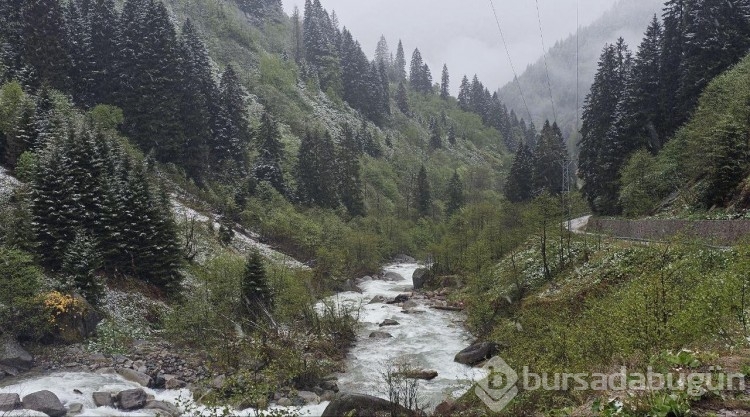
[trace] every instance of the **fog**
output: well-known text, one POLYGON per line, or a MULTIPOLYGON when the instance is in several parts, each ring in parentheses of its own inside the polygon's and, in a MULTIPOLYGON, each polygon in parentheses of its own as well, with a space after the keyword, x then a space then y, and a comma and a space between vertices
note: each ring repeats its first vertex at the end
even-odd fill
MULTIPOLYGON (((486 86, 493 90, 512 80, 513 76, 489 0, 321 0, 322 5, 330 12, 335 11, 341 26, 347 27, 360 42, 366 52, 371 58, 381 34, 385 36, 393 53, 400 38, 403 42, 408 61, 414 48, 418 47, 432 71, 434 79, 439 80, 442 64, 447 63, 451 77, 451 87, 455 94, 462 75, 471 76, 476 73, 486 86)), ((535 0, 493 0, 513 63, 519 75, 530 64, 536 61, 543 53, 535 0)), ((545 45, 549 49, 558 41, 576 32, 577 8, 580 25, 587 26, 615 4, 617 0, 538 0, 545 45)), ((304 11, 304 0, 283 0, 285 10, 290 14, 295 5, 304 11)))

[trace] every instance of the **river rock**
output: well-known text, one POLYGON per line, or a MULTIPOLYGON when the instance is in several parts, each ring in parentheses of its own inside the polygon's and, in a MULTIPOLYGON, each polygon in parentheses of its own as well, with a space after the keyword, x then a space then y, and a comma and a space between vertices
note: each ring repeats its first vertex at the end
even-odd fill
POLYGON ((0 337, 0 365, 10 368, 14 368, 20 370, 29 370, 33 365, 33 357, 25 350, 21 346, 15 338, 9 336, 0 337))
POLYGON ((127 368, 122 368, 117 370, 117 373, 125 379, 129 381, 137 383, 144 387, 148 387, 152 384, 152 380, 150 376, 146 374, 127 368))
POLYGON ((165 388, 170 390, 174 390, 179 389, 186 387, 186 382, 179 379, 173 376, 170 378, 166 378, 165 376, 165 388))
POLYGON ((449 417, 455 414, 455 402, 451 400, 446 400, 438 405, 435 409, 433 413, 433 417, 449 417))
POLYGON ((401 376, 412 379, 418 379, 425 380, 429 381, 434 379, 438 376, 438 372, 433 370, 411 370, 413 371, 408 371, 401 373, 401 376))
POLYGON ((182 415, 182 413, 179 408, 172 404, 167 402, 151 400, 146 403, 143 409, 155 410, 159 413, 158 415, 165 417, 178 417, 182 415))
POLYGON ((368 304, 371 304, 386 303, 386 300, 387 301, 385 297, 381 295, 378 295, 374 297, 373 298, 368 304))
POLYGON ((373 331, 369 336, 369 338, 384 339, 388 338, 392 338, 393 336, 389 333, 381 331, 373 331))
POLYGON ((395 320, 391 319, 387 319, 378 325, 381 327, 388 326, 396 326, 400 324, 400 323, 395 320))
POLYGON ((107 392, 94 392, 92 395, 93 400, 96 407, 114 407, 114 399, 111 393, 107 392))
POLYGON ((498 351, 498 345, 490 342, 479 342, 481 343, 476 343, 462 350, 455 356, 454 361, 463 364, 471 366, 475 365, 494 356, 498 351))
POLYGON ((339 388, 337 384, 337 381, 333 380, 326 380, 321 383, 320 386, 324 391, 332 391, 335 393, 339 392, 339 388))
POLYGON ((411 264, 416 263, 416 259, 410 256, 403 254, 398 254, 393 260, 394 263, 409 263, 411 264))
POLYGON ((413 272, 412 277, 413 286, 416 290, 424 288, 425 285, 431 276, 429 269, 425 268, 418 268, 413 272))
POLYGON ((404 279, 403 276, 397 273, 391 271, 384 273, 383 279, 386 281, 390 281, 394 282, 396 281, 400 281, 404 279))
POLYGON ((146 393, 143 389, 137 388, 139 389, 134 389, 126 390, 119 392, 116 397, 118 403, 120 408, 124 410, 133 410, 142 409, 146 404, 148 400, 146 393))
POLYGON ((5 412, 9 412, 21 408, 22 404, 19 395, 14 393, 12 394, 8 394, 0 393, 0 413, 5 412))
POLYGON ((383 399, 372 396, 361 394, 345 394, 331 401, 324 411, 321 417, 337 417, 351 415, 363 417, 366 416, 374 416, 383 414, 387 415, 410 416, 414 416, 415 413, 399 405, 383 399))
POLYGON ((80 414, 83 410, 83 404, 79 403, 70 403, 68 406, 68 410, 67 414, 68 416, 80 414))
POLYGON ((399 295, 395 297, 394 301, 396 302, 394 303, 401 303, 405 302, 409 300, 411 295, 409 294, 399 294, 399 295))
POLYGON ((61 417, 66 415, 67 411, 57 396, 49 390, 43 390, 25 396, 22 401, 22 405, 24 409, 42 412, 51 417, 61 417))
POLYGON ((416 301, 412 300, 407 300, 409 301, 405 301, 402 306, 405 309, 412 309, 418 307, 419 305, 416 301))
POLYGON ((320 403, 320 397, 316 394, 314 392, 304 391, 298 391, 297 395, 304 401, 306 405, 316 405, 320 403))

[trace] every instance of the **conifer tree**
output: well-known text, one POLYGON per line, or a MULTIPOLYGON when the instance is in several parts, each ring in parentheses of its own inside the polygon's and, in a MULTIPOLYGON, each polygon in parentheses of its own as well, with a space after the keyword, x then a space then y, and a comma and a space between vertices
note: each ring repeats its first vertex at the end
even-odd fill
POLYGON ((467 111, 471 111, 471 91, 469 82, 468 78, 465 74, 462 79, 461 84, 459 89, 458 100, 459 106, 462 110, 467 111))
POLYGON ((29 0, 24 2, 21 10, 23 47, 22 52, 23 62, 30 67, 34 74, 31 79, 32 87, 36 88, 46 83, 53 88, 64 91, 69 85, 69 77, 72 66, 67 38, 67 32, 62 5, 58 0, 29 0))
POLYGON ((113 0, 92 0, 88 17, 89 24, 92 61, 89 66, 90 70, 89 76, 91 83, 87 95, 91 100, 90 105, 101 104, 114 104, 118 84, 114 78, 118 76, 117 59, 120 44, 120 22, 113 0))
POLYGON ((400 82, 406 81, 406 62, 404 48, 401 40, 399 40, 396 56, 394 63, 394 75, 395 73, 394 81, 401 83, 400 82))
POLYGON ((411 112, 409 104, 408 93, 405 86, 403 82, 400 82, 397 91, 395 100, 397 105, 399 109, 404 115, 409 116, 411 115, 411 112))
POLYGON ((304 42, 303 35, 302 18, 299 9, 295 4, 291 18, 292 19, 293 31, 292 37, 293 43, 293 55, 296 63, 301 64, 303 61, 305 56, 304 49, 304 42))
POLYGON ((340 147, 338 160, 339 164, 340 177, 339 190, 342 202, 351 216, 363 216, 366 214, 365 209, 361 177, 361 170, 359 158, 359 145, 352 130, 347 124, 342 127, 342 132, 340 140, 340 147))
POLYGON ((213 164, 221 170, 223 175, 242 177, 247 173, 246 154, 251 135, 248 121, 246 117, 246 110, 245 95, 234 68, 230 65, 225 70, 221 78, 219 93, 220 99, 214 141, 211 151, 213 164))
POLYGON ((562 192, 563 188, 562 163, 568 159, 567 152, 562 134, 556 122, 550 125, 549 121, 546 121, 540 134, 534 154, 535 158, 534 165, 534 185, 536 191, 540 191, 547 192, 554 195, 562 192))
POLYGON ((415 196, 416 206, 418 213, 421 217, 430 215, 432 200, 431 191, 426 169, 424 165, 422 165, 417 176, 417 179, 415 189, 415 196))
POLYGON ((413 51, 411 62, 409 77, 410 86, 416 91, 426 94, 432 92, 432 80, 428 66, 424 63, 419 49, 418 48, 413 51))
POLYGON ((261 255, 257 251, 253 251, 249 256, 246 262, 245 270, 243 275, 241 285, 242 303, 244 307, 244 311, 248 318, 256 323, 266 317, 271 313, 274 305, 274 297, 273 292, 268 282, 268 279, 261 255))
POLYGON ((455 171, 448 184, 448 200, 446 204, 446 212, 449 217, 460 210, 465 205, 465 198, 463 186, 463 183, 457 171, 455 171))
POLYGON ((386 69, 393 65, 391 53, 389 49, 388 43, 384 35, 381 36, 376 47, 374 59, 379 66, 380 64, 384 65, 386 69))
POLYGON ((450 89, 449 85, 450 79, 447 66, 448 65, 444 64, 442 72, 440 90, 440 95, 442 99, 447 99, 450 95, 450 89))
POLYGON ((534 156, 530 149, 525 143, 521 143, 518 148, 508 177, 505 186, 504 193, 507 199, 514 203, 526 202, 532 199, 534 195, 534 156))
POLYGON ((302 139, 298 156, 297 174, 298 194, 301 201, 308 205, 315 205, 325 208, 335 208, 338 204, 338 192, 335 159, 335 146, 329 132, 325 132, 322 136, 319 132, 308 132, 302 139))
POLYGON ((79 231, 71 244, 67 247, 62 266, 62 272, 71 280, 74 287, 86 300, 95 305, 99 303, 104 291, 104 284, 96 274, 101 265, 101 257, 97 250, 97 241, 83 231, 79 231))
POLYGON ((678 98, 676 93, 679 89, 681 80, 679 76, 682 64, 684 43, 685 0, 669 0, 665 3, 663 19, 663 37, 660 54, 660 87, 659 91, 660 97, 659 101, 661 114, 663 115, 659 133, 659 137, 669 137, 684 121, 678 110, 678 98))
POLYGON ((275 188, 281 195, 287 195, 287 188, 284 179, 281 163, 283 159, 283 145, 280 140, 280 134, 277 123, 268 112, 264 112, 261 118, 261 122, 256 134, 256 139, 259 143, 259 150, 261 155, 253 170, 254 176, 258 182, 265 181, 275 188))
POLYGON ((442 137, 442 133, 439 124, 433 119, 430 123, 430 135, 429 146, 431 150, 441 149, 443 146, 442 137))

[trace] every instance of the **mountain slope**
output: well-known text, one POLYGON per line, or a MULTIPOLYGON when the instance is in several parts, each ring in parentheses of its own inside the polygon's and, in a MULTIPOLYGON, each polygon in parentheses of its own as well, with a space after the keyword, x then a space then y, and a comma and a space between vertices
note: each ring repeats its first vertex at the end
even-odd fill
MULTIPOLYGON (((578 35, 578 46, 575 33, 563 41, 559 41, 547 52, 547 61, 558 124, 570 145, 574 145, 576 134, 576 104, 581 107, 592 83, 597 67, 597 60, 605 43, 613 43, 622 36, 631 47, 637 46, 643 36, 644 29, 654 14, 660 15, 663 1, 659 0, 650 0, 628 1, 623 0, 619 2, 606 14, 589 26, 581 29, 578 35), (576 57, 577 45, 579 56, 579 83, 576 91, 576 57)), ((535 64, 528 66, 518 79, 534 123, 538 127, 547 119, 551 120, 555 118, 548 90, 544 59, 540 58, 535 64)), ((500 97, 510 109, 514 109, 520 117, 529 118, 516 82, 510 82, 499 90, 500 97)))

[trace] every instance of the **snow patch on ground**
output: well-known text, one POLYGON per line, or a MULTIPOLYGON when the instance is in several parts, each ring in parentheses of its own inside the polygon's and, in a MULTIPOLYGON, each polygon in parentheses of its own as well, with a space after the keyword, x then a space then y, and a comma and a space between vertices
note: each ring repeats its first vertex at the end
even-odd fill
POLYGON ((0 199, 6 199, 10 197, 15 189, 22 184, 15 177, 11 176, 6 168, 0 167, 0 199))
MULTIPOLYGON (((232 240, 231 246, 240 253, 247 254, 253 250, 257 250, 262 255, 273 262, 281 264, 294 269, 309 269, 309 267, 290 256, 277 251, 268 245, 260 242, 260 236, 253 232, 245 230, 236 225, 234 229, 234 236, 232 240)), ((205 215, 187 206, 174 199, 172 201, 173 209, 178 221, 183 221, 193 219, 198 222, 210 224, 214 230, 218 230, 220 226, 218 220, 219 216, 215 214, 205 215)))

